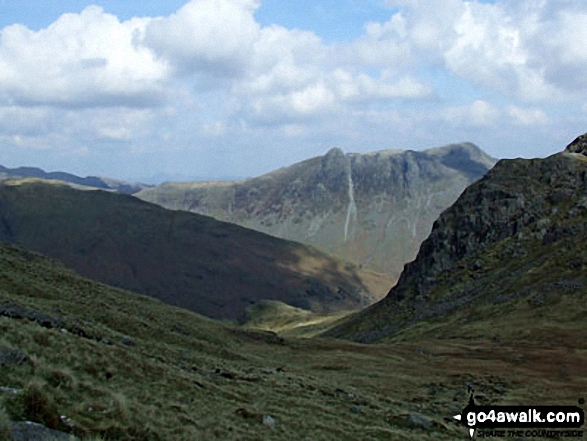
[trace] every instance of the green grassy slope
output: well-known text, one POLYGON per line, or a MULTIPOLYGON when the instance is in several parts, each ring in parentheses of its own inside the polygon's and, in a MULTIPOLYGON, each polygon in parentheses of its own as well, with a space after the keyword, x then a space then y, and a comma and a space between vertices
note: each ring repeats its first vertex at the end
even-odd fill
POLYGON ((0 184, 0 240, 8 241, 59 260, 83 275, 97 281, 153 296, 171 304, 184 307, 215 318, 242 320, 247 307, 262 299, 279 300, 295 306, 320 312, 357 308, 373 301, 378 296, 371 293, 381 290, 381 278, 307 247, 192 213, 167 210, 129 196, 97 191, 80 191, 61 185, 34 182, 14 183, 0 184))
POLYGON ((574 404, 579 392, 587 390, 584 368, 587 356, 582 330, 571 327, 549 334, 551 339, 520 338, 495 342, 482 333, 446 339, 425 334, 427 330, 415 329, 410 338, 390 344, 365 346, 342 341, 313 339, 282 339, 273 334, 231 328, 185 310, 163 304, 156 300, 92 282, 41 256, 0 245, 0 353, 3 357, 10 351, 17 363, 0 366, 0 435, 11 421, 32 420, 89 440, 98 435, 107 440, 359 440, 446 440, 465 439, 465 430, 450 419, 466 405, 468 384, 476 388, 479 403, 574 404), (413 428, 407 422, 409 414, 422 415, 430 426, 413 428), (274 425, 263 424, 263 416, 274 419, 274 425))

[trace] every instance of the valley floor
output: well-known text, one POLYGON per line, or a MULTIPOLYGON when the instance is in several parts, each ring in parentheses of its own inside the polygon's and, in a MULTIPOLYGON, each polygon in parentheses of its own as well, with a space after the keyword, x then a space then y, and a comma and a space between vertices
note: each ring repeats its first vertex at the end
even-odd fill
POLYGON ((468 387, 474 388, 477 404, 551 404, 574 405, 587 393, 587 347, 584 329, 551 328, 542 336, 487 338, 482 335, 466 338, 420 328, 382 344, 362 345, 338 340, 283 338, 274 333, 233 328, 148 298, 91 282, 42 257, 10 248, 0 249, 0 438, 13 421, 32 420, 88 440, 434 440, 469 439, 465 428, 452 419, 468 402, 468 387))

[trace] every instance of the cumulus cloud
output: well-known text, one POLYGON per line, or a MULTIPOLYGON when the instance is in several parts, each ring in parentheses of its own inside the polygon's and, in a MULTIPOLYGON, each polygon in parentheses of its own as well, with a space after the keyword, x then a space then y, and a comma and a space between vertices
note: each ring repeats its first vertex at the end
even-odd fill
POLYGON ((496 108, 484 100, 476 100, 471 105, 465 106, 455 106, 446 108, 443 113, 446 120, 451 123, 459 125, 470 126, 491 126, 497 121, 500 116, 501 112, 496 108))
POLYGON ((429 97, 432 92, 428 86, 409 75, 399 77, 391 70, 384 70, 379 77, 369 75, 356 68, 356 62, 353 50, 324 44, 321 39, 312 32, 290 29, 274 25, 261 29, 259 40, 255 43, 249 74, 233 86, 233 93, 241 98, 244 118, 252 118, 257 122, 286 123, 343 111, 349 106, 372 104, 377 102, 401 99, 421 99, 429 97))
POLYGON ((126 141, 143 137, 149 133, 149 127, 153 120, 154 116, 153 110, 149 109, 134 109, 117 108, 108 110, 100 109, 92 109, 87 115, 91 120, 90 128, 93 130, 95 138, 113 141, 126 141))
POLYGON ((0 57, 0 102, 15 105, 43 105, 73 107, 84 107, 117 105, 134 106, 150 106, 162 101, 167 72, 166 62, 156 59, 151 51, 136 43, 145 29, 148 19, 134 19, 121 23, 116 16, 106 13, 98 6, 89 6, 79 14, 65 14, 47 28, 34 32, 22 25, 12 25, 1 30, 0 57))
POLYGON ((306 141, 322 146, 351 139, 361 146, 375 141, 383 149, 399 135, 423 147, 442 134, 488 134, 503 126, 522 133, 526 126, 553 125, 567 102, 586 111, 587 93, 587 4, 581 0, 530 0, 489 2, 458 0, 441 1, 385 0, 390 9, 388 21, 364 23, 364 34, 350 42, 327 43, 314 31, 287 28, 278 24, 261 26, 255 15, 261 3, 257 0, 188 0, 181 8, 169 16, 133 18, 125 21, 92 5, 77 14, 65 14, 48 27, 35 32, 17 24, 0 29, 0 140, 16 146, 47 144, 87 148, 92 154, 107 145, 142 154, 202 146, 241 141, 243 145, 280 145, 277 136, 306 141))
POLYGON ((253 0, 192 0, 169 17, 162 17, 152 20, 146 28, 143 43, 154 50, 160 57, 170 60, 175 68, 182 73, 192 73, 231 77, 241 74, 247 70, 254 44, 259 38, 260 27, 253 15, 259 4, 253 0))
POLYGON ((548 117, 544 111, 540 109, 534 108, 522 108, 512 105, 507 108, 507 113, 513 120, 515 124, 524 126, 541 125, 548 124, 550 121, 548 117))
POLYGON ((0 108, 0 133, 11 135, 44 135, 51 131, 56 129, 55 125, 56 123, 54 116, 50 109, 45 107, 30 108, 26 108, 15 106, 5 106, 0 108))
MULTIPOLYGON (((583 43, 587 37, 587 4, 577 0, 569 0, 562 3, 557 0, 522 0, 514 2, 483 3, 475 1, 449 0, 441 2, 424 2, 387 0, 388 6, 402 8, 385 24, 373 24, 366 36, 375 35, 381 48, 402 48, 401 53, 410 54, 412 61, 429 66, 440 65, 477 86, 487 87, 502 93, 513 94, 526 101, 561 100, 570 98, 570 94, 579 91, 583 93, 587 90, 587 55, 583 43)), ((373 58, 385 59, 381 50, 373 58)), ((371 51, 376 45, 366 45, 371 51)))

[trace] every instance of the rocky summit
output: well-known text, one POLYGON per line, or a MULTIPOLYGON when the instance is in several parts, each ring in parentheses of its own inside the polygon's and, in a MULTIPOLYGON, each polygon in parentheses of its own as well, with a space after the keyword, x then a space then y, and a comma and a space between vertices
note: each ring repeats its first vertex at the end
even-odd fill
MULTIPOLYGON (((512 314, 524 305, 541 309, 525 311, 527 324, 540 315, 555 313, 564 302, 584 302, 587 285, 587 161, 584 155, 587 137, 583 134, 563 151, 544 159, 524 159, 502 160, 482 179, 468 188, 453 206, 442 214, 434 226, 430 235, 423 244, 415 261, 407 265, 398 283, 382 301, 363 311, 336 329, 330 334, 366 342, 388 338, 411 324, 427 321, 447 321, 450 314, 483 309, 497 315, 512 314)), ((572 314, 565 319, 573 321, 572 314)))
POLYGON ((451 205, 468 185, 481 178, 496 162, 473 144, 463 143, 422 151, 387 150, 364 154, 345 154, 338 148, 331 149, 323 156, 314 158, 280 169, 259 177, 238 182, 172 183, 140 191, 136 196, 167 208, 185 210, 207 215, 279 237, 311 245, 343 259, 389 276, 396 281, 405 263, 414 259, 421 243, 429 234, 433 222, 444 209, 451 205))
POLYGON ((584 134, 575 139, 572 143, 568 145, 565 151, 569 153, 574 153, 581 154, 587 156, 587 134, 584 134))

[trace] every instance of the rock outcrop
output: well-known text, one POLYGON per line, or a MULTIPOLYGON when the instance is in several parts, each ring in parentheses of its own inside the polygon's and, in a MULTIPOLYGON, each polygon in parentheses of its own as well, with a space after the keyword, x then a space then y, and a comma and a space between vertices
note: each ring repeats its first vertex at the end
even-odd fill
POLYGON ((409 325, 422 320, 433 319, 458 310, 476 305, 504 302, 523 296, 568 289, 587 290, 587 281, 580 271, 587 266, 587 251, 584 245, 587 241, 587 160, 567 153, 584 153, 586 136, 581 136, 563 152, 544 159, 524 159, 502 160, 479 181, 466 189, 456 203, 442 214, 434 224, 430 236, 423 242, 416 260, 406 265, 398 283, 381 302, 364 311, 335 330, 330 334, 369 342, 384 338, 409 325), (565 277, 556 278, 565 272, 565 277), (557 255, 567 251, 567 255, 557 255))
POLYGON ((568 145, 565 151, 571 153, 576 153, 581 154, 587 156, 587 134, 583 134, 575 139, 572 143, 568 145))
POLYGON ((10 430, 12 441, 78 441, 78 438, 69 434, 48 428, 40 424, 26 421, 27 422, 21 422, 13 423, 10 430))

